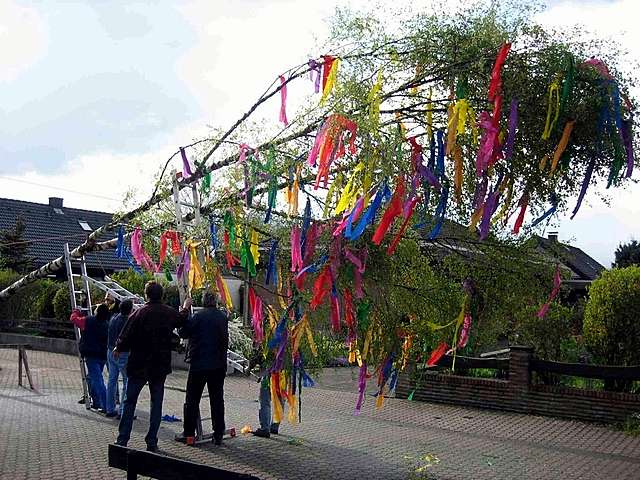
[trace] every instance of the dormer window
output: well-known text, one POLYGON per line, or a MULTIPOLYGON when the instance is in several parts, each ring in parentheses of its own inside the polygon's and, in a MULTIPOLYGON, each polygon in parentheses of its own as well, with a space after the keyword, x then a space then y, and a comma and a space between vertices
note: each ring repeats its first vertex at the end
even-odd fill
POLYGON ((85 221, 81 220, 78 221, 78 222, 81 227, 84 231, 93 231, 92 227, 85 221))
POLYGON ((63 209, 57 208, 55 208, 53 209, 55 213, 59 215, 63 215, 65 213, 61 210, 63 209))

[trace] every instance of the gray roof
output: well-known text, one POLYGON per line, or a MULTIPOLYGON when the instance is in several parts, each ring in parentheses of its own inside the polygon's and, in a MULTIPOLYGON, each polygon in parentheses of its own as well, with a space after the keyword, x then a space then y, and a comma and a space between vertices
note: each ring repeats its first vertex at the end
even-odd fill
POLYGON ((559 241, 534 235, 533 239, 537 242, 539 249, 547 252, 556 251, 561 255, 563 263, 574 272, 574 279, 581 280, 592 281, 596 279, 605 268, 589 255, 579 248, 559 242, 559 241))
MULTIPOLYGON (((0 229, 13 229, 18 216, 22 216, 25 223, 25 240, 31 241, 28 250, 28 255, 34 259, 34 267, 37 268, 64 254, 64 244, 68 242, 71 249, 83 243, 91 232, 83 230, 79 221, 86 222, 93 229, 110 222, 113 215, 110 213, 63 207, 54 212, 54 206, 11 199, 0 198, 0 229)), ((114 249, 86 254, 87 267, 101 270, 110 271, 127 269, 129 265, 126 260, 115 257, 114 249)), ((115 233, 100 236, 98 241, 105 241, 115 237, 115 233)))

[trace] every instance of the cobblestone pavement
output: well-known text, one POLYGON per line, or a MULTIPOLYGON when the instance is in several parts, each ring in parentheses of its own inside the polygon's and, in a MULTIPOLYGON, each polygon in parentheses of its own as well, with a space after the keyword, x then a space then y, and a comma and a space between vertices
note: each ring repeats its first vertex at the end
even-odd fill
MULTIPOLYGON (((377 412, 369 395, 359 418, 353 415, 355 400, 355 372, 348 369, 330 369, 324 373, 316 387, 303 390, 302 424, 281 426, 281 435, 267 440, 247 435, 228 440, 220 448, 209 445, 193 448, 174 443, 172 436, 183 428, 181 424, 163 423, 160 432, 160 448, 164 453, 269 479, 369 479, 611 479, 640 479, 640 439, 601 426, 534 416, 500 413, 388 398, 383 409, 377 412)), ((124 479, 125 473, 107 467, 107 444, 115 439, 117 422, 89 411, 76 403, 81 391, 76 357, 29 351, 30 365, 39 394, 17 386, 17 351, 0 350, 0 479, 124 479)), ((226 424, 239 428, 246 424, 257 425, 257 383, 243 377, 229 377, 226 382, 226 424)), ((148 395, 142 394, 130 446, 142 448, 147 425, 148 395)), ((182 417, 183 392, 167 389, 164 412, 182 417)), ((186 383, 186 372, 177 372, 169 376, 167 386, 181 389, 186 383)), ((208 407, 202 402, 203 417, 208 417, 208 407)))

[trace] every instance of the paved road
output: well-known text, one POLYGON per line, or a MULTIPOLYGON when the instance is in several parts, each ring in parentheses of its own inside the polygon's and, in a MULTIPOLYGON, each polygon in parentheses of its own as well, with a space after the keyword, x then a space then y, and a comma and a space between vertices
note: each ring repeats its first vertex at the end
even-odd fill
MULTIPOLYGON (((268 440, 245 435, 228 441, 221 447, 189 448, 173 442, 172 437, 182 428, 180 424, 163 423, 160 433, 160 449, 168 454, 256 475, 266 479, 560 479, 640 479, 640 439, 601 426, 534 416, 501 413, 389 399, 381 411, 375 411, 372 398, 368 397, 360 417, 352 415, 355 401, 355 372, 346 369, 326 370, 317 387, 304 390, 302 424, 282 426, 282 435, 268 440)), ((0 479, 124 479, 124 473, 108 468, 106 458, 107 444, 115 439, 117 423, 85 409, 76 403, 81 393, 75 357, 41 352, 29 352, 29 358, 39 394, 17 387, 17 351, 0 350, 0 479)), ((226 382, 227 423, 238 427, 257 424, 257 384, 245 378, 231 377, 226 382)), ((147 427, 148 397, 145 393, 141 400, 131 446, 144 447, 143 437, 147 427)), ((183 393, 167 389, 164 412, 182 417, 183 393)), ((169 377, 168 384, 174 387, 185 387, 186 373, 178 372, 169 377)), ((203 416, 208 416, 208 409, 203 402, 203 416)))

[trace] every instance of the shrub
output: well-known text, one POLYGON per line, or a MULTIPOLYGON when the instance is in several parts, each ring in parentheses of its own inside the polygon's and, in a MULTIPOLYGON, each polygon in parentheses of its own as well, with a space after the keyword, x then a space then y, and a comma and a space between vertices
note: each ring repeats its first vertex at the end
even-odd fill
POLYGON ((62 283, 49 280, 41 280, 39 287, 39 291, 33 303, 32 319, 47 318, 55 318, 54 302, 54 298, 58 290, 66 285, 62 283))
POLYGON ((55 318, 62 321, 69 319, 71 312, 70 296, 68 286, 64 285, 56 291, 53 300, 53 306, 55 318))
POLYGON ((563 344, 571 338, 573 317, 571 308, 553 302, 546 316, 542 319, 538 318, 537 313, 539 306, 537 305, 526 308, 515 326, 515 334, 511 342, 533 347, 536 356, 543 359, 561 361, 568 360, 563 349, 563 344))
POLYGON ((615 269, 604 272, 600 278, 593 282, 589 290, 589 299, 585 308, 584 329, 584 337, 586 345, 594 355, 597 361, 611 365, 631 365, 640 364, 640 322, 638 322, 638 312, 640 312, 640 267, 632 266, 622 269, 615 269))
POLYGON ((124 288, 133 293, 144 297, 144 287, 147 282, 154 279, 153 275, 147 272, 140 274, 130 268, 127 270, 113 273, 110 277, 116 282, 124 288))
MULTIPOLYGON (((7 320, 21 320, 37 318, 37 300, 40 296, 42 291, 49 283, 54 283, 47 280, 39 280, 19 290, 7 298, 0 301, 0 319, 7 320)), ((10 285, 23 276, 11 270, 0 270, 0 290, 10 285)))

